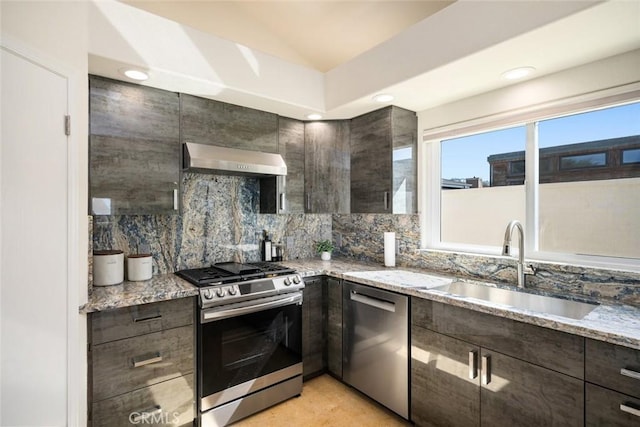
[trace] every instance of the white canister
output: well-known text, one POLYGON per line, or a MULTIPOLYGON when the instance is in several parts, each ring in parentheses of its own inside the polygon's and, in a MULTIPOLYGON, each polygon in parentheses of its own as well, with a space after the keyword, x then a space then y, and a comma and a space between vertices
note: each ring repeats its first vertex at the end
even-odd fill
POLYGON ((148 280, 152 278, 152 256, 149 254, 137 254, 133 255, 129 255, 127 258, 127 279, 130 281, 143 281, 148 280))
POLYGON ((122 250, 103 250, 101 251, 94 251, 93 256, 93 286, 107 286, 121 284, 124 280, 124 255, 122 250))

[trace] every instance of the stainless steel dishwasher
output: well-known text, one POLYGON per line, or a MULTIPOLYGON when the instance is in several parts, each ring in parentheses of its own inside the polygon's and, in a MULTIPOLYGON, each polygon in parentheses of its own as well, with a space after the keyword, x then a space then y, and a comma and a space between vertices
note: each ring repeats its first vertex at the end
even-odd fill
POLYGON ((409 419, 409 386, 408 297, 403 295, 345 281, 343 289, 343 381, 405 418, 409 419))

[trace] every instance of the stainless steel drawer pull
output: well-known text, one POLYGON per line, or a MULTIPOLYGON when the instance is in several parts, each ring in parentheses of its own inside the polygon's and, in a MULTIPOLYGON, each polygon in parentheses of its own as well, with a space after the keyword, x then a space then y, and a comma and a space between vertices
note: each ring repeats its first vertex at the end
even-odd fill
POLYGON ((149 365, 155 363, 161 362, 163 359, 159 352, 157 352, 154 356, 150 358, 142 359, 142 361, 140 357, 136 357, 132 359, 133 367, 135 368, 144 366, 149 365))
POLYGON ((473 351, 469 351, 469 379, 474 379, 477 377, 478 373, 478 352, 475 350, 471 350, 473 351))
POLYGON ((629 369, 623 368, 620 370, 620 374, 628 377, 640 380, 640 372, 637 372, 629 369))
POLYGON ((389 192, 385 191, 384 194, 384 210, 389 210, 389 192))
MULTIPOLYGON (((138 424, 142 421, 162 413, 162 408, 158 405, 141 411, 136 411, 131 413, 129 417, 132 424, 138 424)), ((150 420, 149 423, 155 423, 155 421, 150 420)))
POLYGON ((486 356, 482 356, 481 379, 482 384, 487 385, 491 382, 491 363, 490 356, 488 355, 486 356))
POLYGON ((627 413, 631 414, 635 416, 640 417, 640 409, 634 407, 629 403, 622 403, 624 404, 620 404, 620 410, 627 413))
POLYGON ((179 209, 178 196, 178 189, 174 189, 173 192, 173 208, 174 210, 178 210, 179 209))
POLYGON ((133 322, 138 323, 156 320, 162 319, 162 315, 158 313, 157 313, 142 317, 137 317, 133 318, 133 322))

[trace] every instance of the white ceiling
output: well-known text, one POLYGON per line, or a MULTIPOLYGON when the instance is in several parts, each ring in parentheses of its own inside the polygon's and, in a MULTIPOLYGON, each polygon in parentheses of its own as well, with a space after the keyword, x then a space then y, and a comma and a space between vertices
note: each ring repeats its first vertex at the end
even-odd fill
MULTIPOLYGON (((120 0, 188 27, 203 31, 294 64, 302 64, 310 71, 324 73, 324 99, 319 100, 315 109, 327 119, 349 118, 382 107, 371 99, 374 94, 384 92, 395 94, 394 104, 416 112, 514 84, 499 77, 502 72, 523 65, 534 66, 537 70, 531 79, 640 48, 640 1, 529 1, 509 2, 462 0, 456 2, 406 1, 208 1, 120 0), (511 10, 519 13, 511 19, 511 10)), ((210 95, 188 90, 189 84, 183 76, 156 70, 156 77, 167 77, 158 87, 189 93, 262 109, 303 120, 310 111, 309 102, 305 105, 273 95, 261 96, 256 88, 210 95)), ((90 55, 90 72, 118 78, 107 62, 101 63, 90 55)))
POLYGON ((325 72, 376 46, 454 2, 452 1, 402 1, 396 0, 388 1, 256 1, 122 0, 125 3, 191 27, 301 65, 325 72))

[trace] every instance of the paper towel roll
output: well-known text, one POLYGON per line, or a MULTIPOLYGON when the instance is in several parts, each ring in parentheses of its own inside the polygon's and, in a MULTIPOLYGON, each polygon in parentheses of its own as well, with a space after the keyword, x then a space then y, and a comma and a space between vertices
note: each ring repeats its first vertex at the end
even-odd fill
POLYGON ((388 267, 395 267, 395 232, 384 232, 384 265, 388 267))

